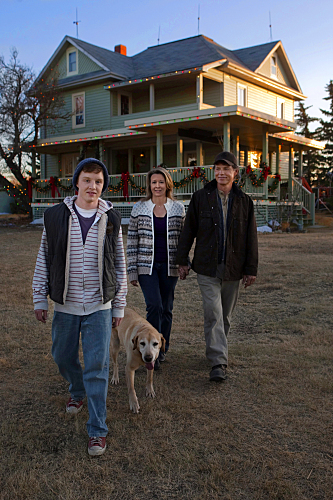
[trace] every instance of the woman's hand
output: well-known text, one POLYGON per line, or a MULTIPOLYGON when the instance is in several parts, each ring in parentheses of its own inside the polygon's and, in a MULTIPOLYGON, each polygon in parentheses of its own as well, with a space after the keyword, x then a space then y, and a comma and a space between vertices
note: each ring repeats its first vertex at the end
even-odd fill
POLYGON ((178 270, 179 277, 181 280, 185 280, 187 275, 189 274, 189 268, 190 267, 186 266, 179 265, 178 270))
POLYGON ((138 287, 138 281, 137 280, 133 280, 130 282, 133 286, 138 287))

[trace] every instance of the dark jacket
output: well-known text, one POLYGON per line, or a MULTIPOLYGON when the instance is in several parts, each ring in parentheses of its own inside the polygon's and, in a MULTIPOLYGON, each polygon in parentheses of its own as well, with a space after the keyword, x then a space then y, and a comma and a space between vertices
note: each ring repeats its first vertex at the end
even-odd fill
MULTIPOLYGON (((45 211, 44 216, 44 222, 47 236, 48 248, 49 290, 50 299, 60 304, 64 304, 63 296, 65 287, 66 277, 66 266, 68 238, 68 229, 69 225, 70 211, 64 202, 57 205, 45 211)), ((121 221, 121 215, 116 211, 111 209, 106 213, 108 218, 104 241, 103 288, 103 304, 114 299, 116 291, 116 275, 114 263, 116 252, 116 247, 121 221)))
MULTIPOLYGON (((217 181, 213 180, 204 187, 193 194, 187 213, 184 228, 179 240, 176 264, 183 265, 188 265, 188 254, 196 237, 196 241, 192 266, 195 273, 215 277, 218 263, 220 232, 220 211, 218 201, 217 181)), ((232 202, 229 210, 227 226, 227 236, 224 261, 224 281, 234 281, 242 279, 244 275, 257 276, 258 258, 258 250, 257 231, 253 203, 250 197, 241 191, 234 182, 232 189, 232 202)))

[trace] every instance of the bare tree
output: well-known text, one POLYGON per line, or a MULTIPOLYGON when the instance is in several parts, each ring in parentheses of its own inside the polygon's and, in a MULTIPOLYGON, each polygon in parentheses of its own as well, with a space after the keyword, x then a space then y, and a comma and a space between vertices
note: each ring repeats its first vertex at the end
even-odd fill
POLYGON ((58 76, 55 70, 50 69, 45 78, 37 79, 31 68, 20 63, 17 50, 13 48, 8 65, 0 56, 0 158, 2 162, 2 168, 0 172, 0 186, 6 188, 9 194, 15 201, 14 205, 15 211, 23 213, 31 213, 30 199, 28 194, 27 167, 31 164, 32 174, 35 174, 36 158, 36 144, 43 126, 56 127, 58 120, 68 120, 72 113, 66 112, 62 95, 58 85, 58 76))

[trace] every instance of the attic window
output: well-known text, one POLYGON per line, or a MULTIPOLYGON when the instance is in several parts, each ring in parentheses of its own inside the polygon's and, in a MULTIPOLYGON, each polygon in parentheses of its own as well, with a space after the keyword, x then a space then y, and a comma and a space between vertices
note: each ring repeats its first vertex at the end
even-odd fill
POLYGON ((276 56, 272 56, 271 59, 271 75, 273 78, 277 78, 277 60, 276 56))
POLYGON ((73 47, 72 47, 67 50, 67 76, 70 76, 78 74, 78 50, 73 47))

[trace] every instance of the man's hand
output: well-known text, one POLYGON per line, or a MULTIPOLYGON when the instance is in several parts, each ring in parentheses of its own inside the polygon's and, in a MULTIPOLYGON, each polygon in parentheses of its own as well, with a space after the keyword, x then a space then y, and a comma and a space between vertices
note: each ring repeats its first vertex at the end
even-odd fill
POLYGON ((37 309, 33 312, 35 312, 35 316, 37 320, 43 323, 46 323, 48 311, 47 310, 37 309))
POLYGON ((112 327, 114 328, 118 327, 123 319, 122 317, 113 317, 112 320, 112 327))
POLYGON ((130 282, 133 286, 138 287, 138 281, 137 280, 133 280, 130 282))
POLYGON ((243 277, 242 283, 244 286, 244 288, 248 288, 247 287, 252 285, 255 281, 257 276, 245 275, 243 277))
POLYGON ((179 277, 181 280, 185 280, 187 275, 189 274, 189 268, 190 267, 186 266, 179 265, 178 270, 179 277))

